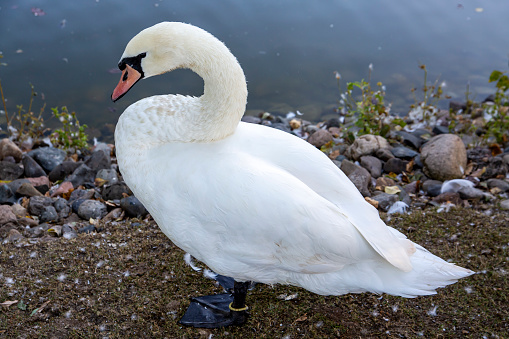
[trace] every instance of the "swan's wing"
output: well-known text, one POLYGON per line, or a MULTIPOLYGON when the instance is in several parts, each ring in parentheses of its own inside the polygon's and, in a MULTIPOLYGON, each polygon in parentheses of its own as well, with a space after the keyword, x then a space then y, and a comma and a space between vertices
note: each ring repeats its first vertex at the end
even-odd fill
MULTIPOLYGON (((311 273, 325 273, 341 270, 345 265, 374 260, 382 260, 339 208, 316 193, 298 178, 278 166, 243 151, 236 147, 218 147, 208 144, 164 146, 172 151, 160 150, 152 158, 154 164, 166 163, 168 165, 150 169, 151 176, 146 183, 162 197, 157 200, 151 199, 147 207, 165 233, 179 246, 221 274, 231 273, 238 279, 255 279, 262 282, 285 282, 280 280, 286 272, 311 273), (163 154, 171 154, 172 163, 165 162, 163 154)), ((139 198, 143 201, 143 193, 139 198)))
POLYGON ((252 124, 241 123, 234 136, 236 145, 253 155, 267 160, 292 174, 300 180, 315 192, 335 205, 341 210, 375 250, 393 265, 405 271, 412 270, 409 256, 416 250, 412 242, 399 232, 389 227, 379 218, 378 211, 368 203, 364 199, 357 189, 344 173, 335 166, 324 154, 308 143, 287 133, 274 129, 252 124))

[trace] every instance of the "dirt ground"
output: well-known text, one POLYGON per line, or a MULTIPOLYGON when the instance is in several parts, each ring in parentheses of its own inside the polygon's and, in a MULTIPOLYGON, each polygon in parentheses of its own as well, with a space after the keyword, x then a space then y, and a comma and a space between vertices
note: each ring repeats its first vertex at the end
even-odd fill
POLYGON ((412 299, 373 294, 347 295, 336 297, 322 297, 292 286, 271 286, 258 284, 248 296, 250 315, 248 323, 241 327, 208 330, 183 327, 177 323, 186 309, 192 296, 222 293, 222 289, 183 262, 183 253, 164 236, 153 222, 129 221, 105 224, 103 233, 83 234, 72 240, 60 238, 27 246, 8 243, 0 244, 0 337, 11 338, 196 338, 266 338, 417 338, 509 338, 508 264, 509 217, 508 213, 495 213, 490 216, 470 209, 452 209, 448 212, 438 213, 430 208, 424 211, 418 210, 409 215, 393 217, 387 222, 434 253, 479 273, 438 291, 437 295, 412 299))

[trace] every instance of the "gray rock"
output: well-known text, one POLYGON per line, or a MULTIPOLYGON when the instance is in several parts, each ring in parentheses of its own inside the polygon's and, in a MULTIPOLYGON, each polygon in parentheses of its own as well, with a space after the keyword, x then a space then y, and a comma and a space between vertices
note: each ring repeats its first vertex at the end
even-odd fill
POLYGON ((29 156, 25 155, 22 160, 23 165, 24 169, 24 173, 25 177, 37 177, 46 176, 46 173, 40 165, 33 159, 29 156))
POLYGON ((443 181, 462 177, 467 164, 467 155, 465 146, 461 140, 457 135, 449 134, 442 134, 432 138, 422 147, 421 154, 421 159, 424 166, 424 173, 430 178, 443 181))
POLYGON ((290 126, 284 123, 272 123, 271 126, 273 128, 278 129, 285 132, 289 133, 293 132, 292 131, 290 127, 290 126))
MULTIPOLYGON (((73 185, 73 187, 77 187, 81 185, 83 185, 87 183, 91 184, 94 182, 95 176, 96 171, 92 169, 88 166, 85 164, 83 164, 77 168, 76 169, 67 179, 67 181, 70 181, 73 185)), ((97 153, 101 153, 103 152, 99 152, 97 153)))
POLYGON ((84 200, 88 199, 92 199, 94 196, 94 190, 90 189, 91 190, 79 189, 75 189, 71 194, 69 198, 69 202, 72 202, 78 199, 84 199, 84 200))
POLYGON ((45 223, 41 224, 32 228, 26 229, 27 233, 27 237, 34 238, 36 238, 41 237, 46 234, 48 229, 52 226, 48 225, 50 224, 45 223))
POLYGON ((53 204, 53 200, 51 198, 44 196, 33 196, 35 197, 31 197, 29 201, 27 211, 32 215, 38 216, 41 214, 45 207, 49 206, 53 204))
POLYGON ((406 147, 402 146, 398 146, 391 149, 391 152, 395 157, 406 160, 410 160, 419 155, 419 153, 406 147))
POLYGON ((409 162, 398 158, 391 158, 393 159, 389 159, 384 165, 383 168, 385 173, 394 173, 398 174, 403 172, 406 171, 406 167, 408 163, 409 162))
POLYGON ((368 170, 368 171, 372 177, 376 179, 377 178, 381 176, 382 172, 382 163, 378 158, 371 156, 367 155, 369 156, 363 156, 360 158, 360 162, 361 166, 368 170))
POLYGON ((327 143, 333 140, 332 135, 327 130, 319 129, 311 135, 308 139, 308 142, 314 146, 318 148, 320 148, 327 143))
POLYGON ((8 184, 7 184, 12 192, 15 193, 19 188, 19 187, 25 183, 29 183, 31 182, 27 179, 17 179, 12 181, 8 184))
POLYGON ((491 188, 495 188, 495 187, 501 190, 501 192, 505 192, 509 191, 509 182, 499 179, 488 179, 487 182, 488 187, 491 188))
POLYGON ((442 182, 437 180, 427 180, 423 182, 422 188, 425 193, 429 196, 431 197, 435 197, 441 194, 441 192, 442 182))
POLYGON ((392 153, 390 149, 384 148, 385 149, 380 149, 375 152, 375 156, 379 159, 383 161, 387 161, 395 157, 392 153))
POLYGON ((57 221, 59 217, 57 212, 55 208, 51 205, 49 206, 45 206, 42 210, 40 216, 40 221, 43 222, 57 221))
POLYGON ((509 199, 507 199, 500 202, 500 208, 503 210, 509 210, 509 199))
POLYGON ((82 165, 82 162, 66 161, 64 161, 53 169, 49 174, 49 180, 53 182, 60 180, 64 180, 67 176, 73 173, 78 167, 82 165))
POLYGON ((10 181, 18 178, 24 173, 23 169, 20 165, 6 161, 0 161, 0 180, 10 181))
POLYGON ((5 184, 0 186, 0 204, 14 204, 16 201, 14 194, 8 185, 5 184))
POLYGON ((261 123, 261 119, 258 117, 256 117, 247 115, 242 117, 241 121, 248 123, 256 124, 260 124, 261 123))
POLYGON ((501 157, 490 157, 487 164, 486 171, 483 173, 482 178, 485 179, 499 177, 505 177, 508 171, 508 167, 505 163, 501 157))
POLYGON ((16 195, 21 196, 33 197, 36 196, 42 196, 43 194, 36 189, 32 184, 27 182, 28 183, 24 183, 17 189, 16 194, 16 195))
POLYGON ((90 157, 85 161, 85 165, 87 166, 94 171, 94 176, 97 171, 98 171, 102 169, 110 169, 111 167, 111 159, 109 155, 104 152, 99 150, 100 151, 93 152, 90 157))
POLYGON ((358 166, 352 162, 348 160, 343 160, 341 163, 341 169, 348 177, 353 183, 364 197, 368 197, 372 195, 369 191, 369 186, 371 182, 371 177, 369 173, 365 168, 358 166))
POLYGON ((379 205, 378 204, 379 209, 380 209, 386 212, 395 202, 399 200, 398 195, 393 194, 389 194, 382 192, 372 196, 371 198, 377 201, 378 201, 379 205))
POLYGON ((399 131, 395 133, 402 139, 403 144, 413 147, 415 149, 419 149, 422 144, 423 140, 417 136, 414 135, 410 133, 403 131, 399 131))
POLYGON ((95 219, 100 219, 107 214, 107 209, 106 205, 99 201, 95 200, 84 200, 80 205, 78 209, 78 214, 82 219, 89 220, 90 218, 95 219))
POLYGON ((68 203, 65 199, 59 197, 54 201, 53 205, 58 214, 59 218, 63 219, 69 217, 70 213, 71 215, 72 210, 68 203))
POLYGON ((32 157, 47 173, 51 172, 53 169, 64 161, 66 157, 66 152, 60 149, 49 147, 41 147, 28 152, 28 155, 32 157))
POLYGON ((6 205, 0 205, 0 225, 3 225, 8 223, 12 223, 16 222, 17 218, 10 206, 6 205))
POLYGON ((368 135, 363 135, 357 138, 352 145, 348 148, 346 156, 352 158, 350 159, 359 160, 361 156, 368 155, 372 155, 380 149, 390 149, 391 147, 387 140, 380 136, 371 135, 367 134, 368 135))
POLYGON ((22 159, 22 152, 21 150, 14 142, 7 138, 5 138, 0 141, 0 160, 2 160, 8 157, 13 157, 17 163, 18 162, 22 159))
POLYGON ((443 126, 437 125, 433 127, 432 132, 436 135, 446 134, 450 133, 449 128, 447 126, 443 126))
POLYGON ((91 224, 87 224, 87 225, 83 227, 78 230, 78 233, 84 233, 88 234, 94 232, 95 230, 95 226, 91 224))
POLYGON ((482 190, 472 187, 463 187, 457 192, 459 193, 461 198, 470 200, 473 199, 481 199, 490 200, 495 198, 490 194, 482 191, 482 190))
POLYGON ((118 182, 118 178, 117 174, 115 170, 110 168, 111 169, 102 169, 98 171, 96 175, 96 179, 98 178, 104 180, 109 184, 114 184, 118 182))
POLYGON ((124 195, 129 193, 129 189, 125 183, 121 182, 104 187, 102 192, 102 196, 104 200, 111 200, 122 199, 124 195))
POLYGON ((72 212, 76 213, 77 214, 79 210, 80 205, 85 201, 88 199, 77 199, 73 201, 71 205, 72 212))
POLYGON ((148 212, 141 202, 134 196, 131 196, 121 199, 120 203, 120 207, 125 211, 128 216, 135 217, 142 217, 147 216, 148 212))

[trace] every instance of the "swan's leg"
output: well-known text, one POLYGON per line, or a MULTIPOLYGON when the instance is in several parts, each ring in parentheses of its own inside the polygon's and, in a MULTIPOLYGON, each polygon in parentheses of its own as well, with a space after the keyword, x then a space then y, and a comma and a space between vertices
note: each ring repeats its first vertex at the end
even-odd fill
POLYGON ((249 282, 240 282, 234 281, 233 294, 220 294, 193 298, 189 307, 180 321, 181 325, 205 328, 212 328, 223 327, 233 325, 241 325, 246 322, 248 315, 245 303, 249 282))

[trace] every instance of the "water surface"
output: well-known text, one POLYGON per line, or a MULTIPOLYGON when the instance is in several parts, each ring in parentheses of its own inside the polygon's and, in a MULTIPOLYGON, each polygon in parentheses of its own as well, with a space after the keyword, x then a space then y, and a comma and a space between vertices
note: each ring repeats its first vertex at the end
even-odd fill
POLYGON ((284 113, 298 109, 310 120, 319 120, 331 113, 339 97, 334 71, 339 71, 344 81, 356 81, 366 77, 369 63, 374 65, 373 81, 382 81, 386 85, 388 98, 393 104, 393 112, 405 113, 413 102, 410 88, 422 86, 423 75, 417 66, 424 62, 429 70, 429 78, 447 81, 446 93, 459 100, 463 100, 467 82, 474 94, 481 99, 492 91, 493 87, 487 80, 492 69, 507 70, 509 26, 507 22, 509 2, 505 0, 481 1, 357 1, 349 0, 307 1, 303 0, 213 1, 182 0, 122 1, 118 0, 50 1, 2 0, 0 7, 0 49, 8 66, 0 68, 0 76, 11 112, 18 104, 27 105, 30 92, 28 84, 32 82, 49 107, 65 105, 77 112, 81 121, 98 126, 106 122, 115 123, 120 113, 131 103, 143 97, 155 94, 176 93, 198 95, 202 94, 202 81, 190 71, 181 70, 140 82, 130 93, 116 104, 108 99, 120 76, 111 73, 130 38, 142 29, 161 21, 182 21, 202 27, 224 41, 243 66, 248 81, 249 95, 248 110, 284 113))

